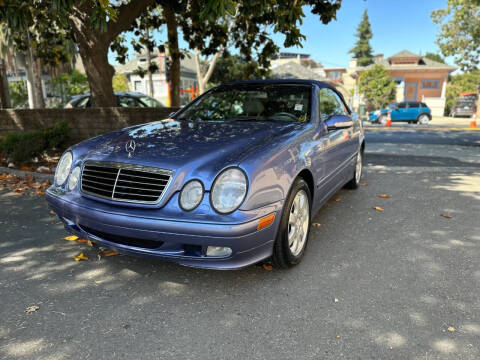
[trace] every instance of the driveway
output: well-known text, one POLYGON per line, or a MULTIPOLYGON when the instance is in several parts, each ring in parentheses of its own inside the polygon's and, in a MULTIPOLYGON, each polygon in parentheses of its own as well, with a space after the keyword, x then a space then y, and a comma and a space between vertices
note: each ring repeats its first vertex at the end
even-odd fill
POLYGON ((50 214, 42 197, 0 192, 0 221, 4 230, 0 242, 0 358, 9 359, 416 359, 480 359, 480 132, 398 131, 369 130, 364 185, 356 191, 340 190, 317 215, 304 261, 294 269, 266 271, 261 265, 238 271, 213 271, 193 269, 153 260, 122 256, 98 257, 96 248, 63 239, 65 234, 58 220, 50 214), (77 262, 72 257, 83 252, 90 260, 77 262), (24 311, 30 306, 38 306, 37 310, 28 314, 24 311))

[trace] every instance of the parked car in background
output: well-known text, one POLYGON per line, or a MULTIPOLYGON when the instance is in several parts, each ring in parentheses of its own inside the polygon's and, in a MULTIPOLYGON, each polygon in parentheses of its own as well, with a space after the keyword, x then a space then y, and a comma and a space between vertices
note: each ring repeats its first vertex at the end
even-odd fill
POLYGON ((451 108, 450 112, 450 116, 453 117, 470 117, 474 114, 475 114, 477 110, 476 107, 476 99, 472 97, 464 97, 466 98, 461 98, 457 100, 456 104, 451 108))
POLYGON ((388 108, 379 110, 371 111, 369 114, 369 121, 373 123, 379 123, 385 126, 389 111, 391 115, 392 122, 405 122, 412 123, 427 124, 431 119, 431 110, 424 102, 402 102, 391 104, 388 108))
POLYGON ((305 251, 312 218, 324 203, 342 187, 357 188, 361 182, 364 146, 364 132, 359 118, 352 115, 341 94, 331 84, 311 80, 264 80, 231 82, 213 88, 167 119, 127 128, 84 141, 68 149, 62 156, 57 167, 54 184, 47 191, 46 200, 69 232, 125 254, 155 257, 190 266, 221 269, 241 268, 271 258, 277 267, 290 267, 300 262, 305 251))
MULTIPOLYGON (((142 93, 136 92, 115 92, 115 96, 117 101, 117 107, 166 107, 162 103, 155 99, 149 96, 142 93)), ((73 97, 65 106, 65 108, 87 108, 91 107, 91 103, 90 94, 81 94, 73 97)))

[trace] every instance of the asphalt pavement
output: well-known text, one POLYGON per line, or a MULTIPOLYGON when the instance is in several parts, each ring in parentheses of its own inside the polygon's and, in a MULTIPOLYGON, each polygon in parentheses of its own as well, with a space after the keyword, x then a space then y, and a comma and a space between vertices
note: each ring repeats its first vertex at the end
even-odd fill
POLYGON ((268 271, 259 265, 236 271, 214 271, 193 269, 155 260, 120 256, 98 258, 94 247, 64 240, 65 233, 58 220, 50 214, 42 197, 0 192, 0 223, 4 229, 0 241, 0 359, 425 359, 480 359, 480 132, 419 131, 368 129, 364 183, 358 190, 340 190, 317 215, 303 263, 293 269, 268 271), (75 262, 71 257, 81 252, 88 256, 88 261, 75 262), (38 306, 37 310, 26 314, 28 306, 38 306))

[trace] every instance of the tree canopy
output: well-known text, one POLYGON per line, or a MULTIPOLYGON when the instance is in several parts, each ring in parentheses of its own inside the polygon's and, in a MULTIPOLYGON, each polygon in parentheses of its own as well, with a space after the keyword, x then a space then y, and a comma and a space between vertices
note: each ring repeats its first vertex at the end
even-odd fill
POLYGON ((360 92, 364 97, 369 107, 375 109, 380 109, 390 104, 395 99, 396 91, 396 86, 395 81, 391 78, 386 69, 379 65, 375 65, 372 69, 362 72, 359 77, 359 88, 360 92))
POLYGON ((424 57, 428 59, 442 63, 446 63, 444 58, 440 55, 435 53, 427 52, 424 57))
POLYGON ((359 24, 357 28, 357 32, 355 35, 358 39, 353 48, 349 51, 357 60, 357 64, 360 66, 368 66, 374 62, 374 58, 372 52, 373 51, 370 45, 370 41, 373 36, 367 10, 365 10, 363 14, 362 20, 359 24))
POLYGON ((434 22, 440 25, 440 32, 437 37, 437 42, 444 56, 453 56, 457 65, 465 71, 479 68, 480 62, 480 0, 447 0, 447 4, 446 8, 436 10, 432 12, 431 16, 434 22))

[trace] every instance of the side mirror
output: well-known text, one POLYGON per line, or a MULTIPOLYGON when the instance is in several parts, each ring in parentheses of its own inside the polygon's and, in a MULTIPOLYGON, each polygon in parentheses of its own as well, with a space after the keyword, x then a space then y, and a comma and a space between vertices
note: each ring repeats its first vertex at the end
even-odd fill
POLYGON ((341 115, 334 115, 327 119, 325 123, 327 127, 328 131, 332 131, 336 130, 349 128, 353 127, 353 122, 349 117, 341 115))

